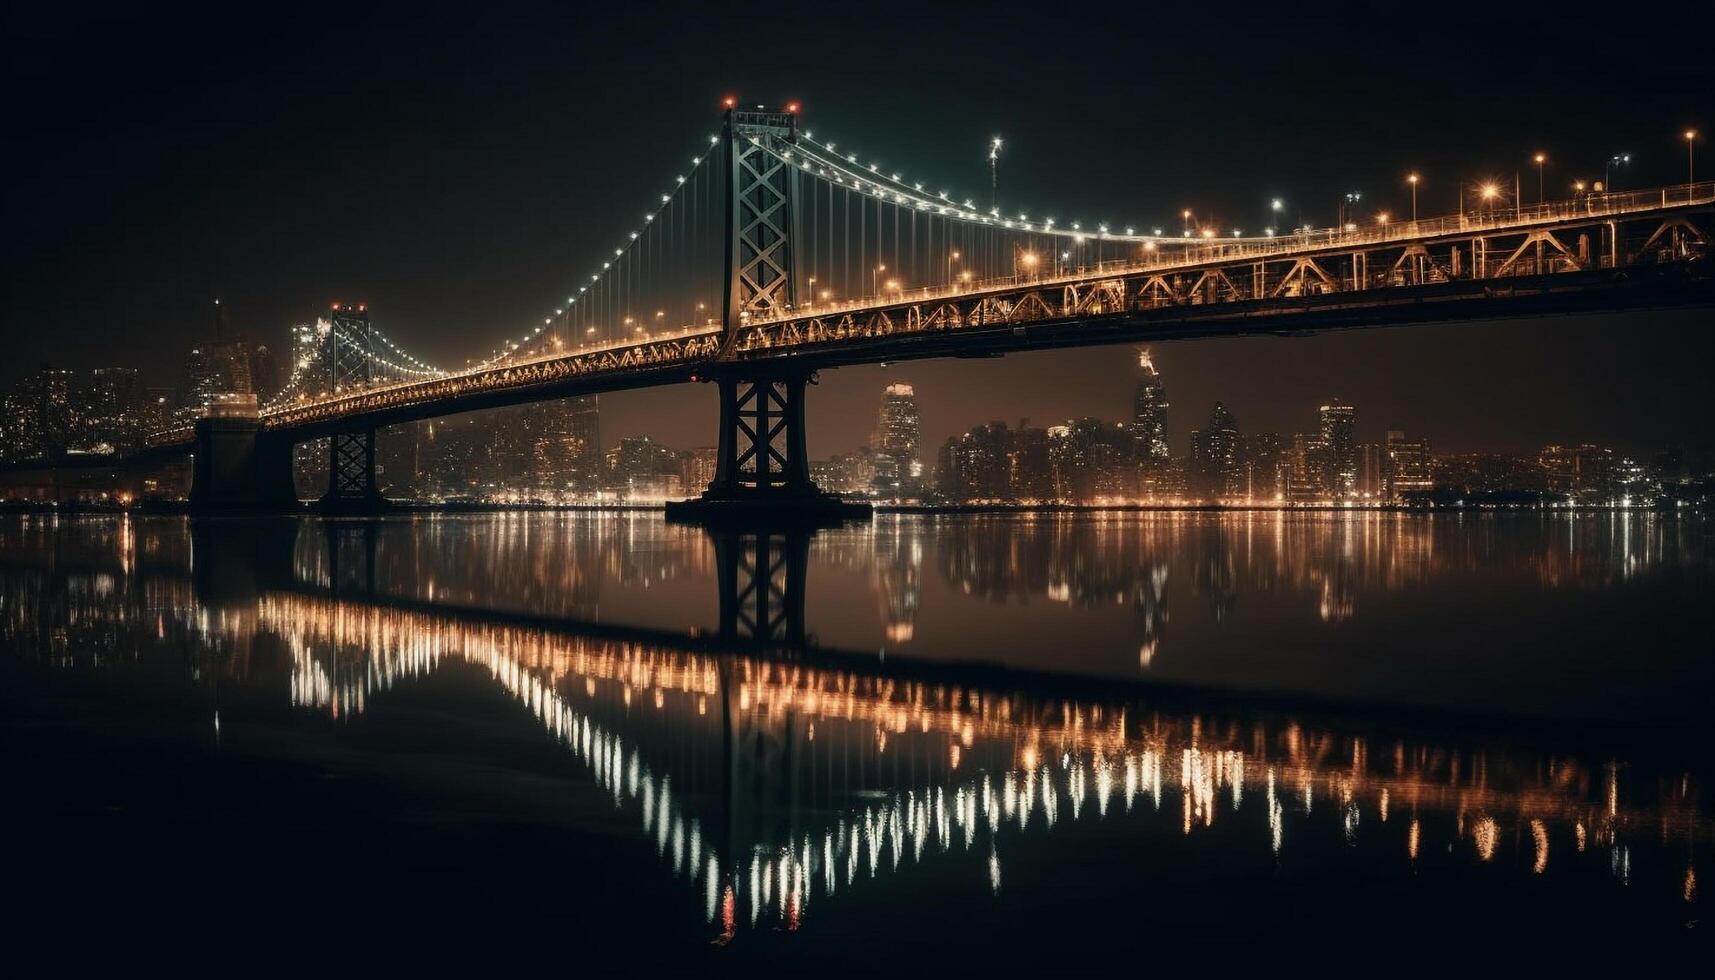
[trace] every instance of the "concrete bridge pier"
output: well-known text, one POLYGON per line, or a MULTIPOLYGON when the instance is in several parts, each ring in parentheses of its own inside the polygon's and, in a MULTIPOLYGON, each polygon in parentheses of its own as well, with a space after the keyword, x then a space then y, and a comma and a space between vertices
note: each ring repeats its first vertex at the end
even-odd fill
POLYGON ((266 433, 256 419, 239 417, 208 417, 196 422, 193 475, 190 499, 192 510, 199 513, 280 513, 300 510, 293 483, 292 442, 288 437, 266 433))

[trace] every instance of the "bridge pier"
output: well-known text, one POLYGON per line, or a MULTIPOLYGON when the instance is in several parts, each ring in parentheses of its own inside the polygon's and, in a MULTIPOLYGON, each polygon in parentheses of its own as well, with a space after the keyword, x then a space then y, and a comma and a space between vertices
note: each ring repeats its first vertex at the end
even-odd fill
POLYGON ((700 498, 667 503, 668 519, 703 524, 820 525, 870 517, 870 504, 849 502, 819 489, 810 477, 806 444, 805 393, 810 380, 807 371, 795 371, 762 376, 727 375, 716 379, 720 401, 720 424, 716 475, 700 498))
POLYGON ((388 503, 380 492, 376 480, 375 457, 375 430, 367 429, 354 432, 336 433, 329 438, 329 487, 316 506, 322 512, 340 514, 374 514, 386 510, 388 503))
POLYGON ((196 423, 193 475, 190 502, 194 513, 281 513, 300 509, 293 483, 290 438, 264 432, 259 421, 252 417, 216 417, 203 418, 196 423))

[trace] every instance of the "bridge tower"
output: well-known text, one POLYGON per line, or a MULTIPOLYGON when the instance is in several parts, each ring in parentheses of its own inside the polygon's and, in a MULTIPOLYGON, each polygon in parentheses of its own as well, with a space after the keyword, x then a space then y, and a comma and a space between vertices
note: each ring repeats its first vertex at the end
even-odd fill
POLYGON ((790 363, 739 363, 727 359, 727 350, 740 327, 751 320, 787 313, 795 306, 797 281, 793 262, 799 222, 800 175, 781 156, 797 140, 796 107, 786 111, 727 108, 720 142, 726 173, 726 280, 724 286, 723 325, 727 342, 719 361, 704 374, 719 388, 720 413, 716 474, 701 498, 667 505, 669 518, 706 522, 753 516, 792 520, 867 517, 869 505, 848 503, 821 491, 810 478, 805 431, 805 391, 814 380, 812 370, 790 363))
MULTIPOLYGON (((375 479, 375 433, 373 428, 334 433, 329 439, 329 486, 321 501, 321 509, 339 511, 374 511, 384 504, 375 479)), ((330 392, 338 392, 347 387, 365 385, 372 380, 375 340, 365 305, 334 304, 330 317, 331 328, 325 354, 328 363, 330 392)))

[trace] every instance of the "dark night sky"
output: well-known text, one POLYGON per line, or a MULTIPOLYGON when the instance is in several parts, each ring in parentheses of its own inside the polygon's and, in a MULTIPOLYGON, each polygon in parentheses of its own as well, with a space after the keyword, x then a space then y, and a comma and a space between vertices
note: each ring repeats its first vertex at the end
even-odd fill
MULTIPOLYGON (((759 103, 801 98, 811 126, 973 193, 986 181, 985 140, 1005 135, 1001 199, 1099 219, 1170 227, 1184 205, 1240 225, 1261 226, 1271 196, 1326 224, 1342 191, 1360 189, 1380 207, 1409 208, 1401 175, 1421 171, 1425 215, 1453 208, 1455 180, 1530 172, 1529 153, 1547 150, 1551 188, 1595 174, 1611 152, 1632 152, 1631 186, 1685 179, 1684 127, 1715 130, 1714 5, 1400 7, 1384 14, 1360 6, 1160 6, 727 4, 506 9, 503 5, 316 10, 311 4, 111 12, 90 4, 8 4, 0 28, 5 54, 3 383, 43 361, 79 367, 131 363, 165 384, 187 346, 207 333, 209 300, 218 295, 250 333, 273 342, 332 298, 368 300, 379 326, 436 361, 459 363, 534 320, 652 197, 684 148, 717 125, 717 99, 730 90, 759 103)), ((1705 395, 1714 314, 1699 312, 1160 344, 1155 359, 1169 380, 1175 449, 1220 397, 1249 429, 1306 429, 1320 400, 1336 394, 1356 404, 1366 439, 1391 426, 1425 432, 1443 448, 1504 449, 1586 437, 1633 448, 1712 441, 1705 395)), ((1126 414, 1135 365, 1129 347, 826 372, 812 400, 812 451, 819 456, 863 441, 886 381, 918 384, 928 456, 948 434, 984 420, 1126 414)), ((646 431, 682 446, 713 440, 713 393, 692 385, 605 398, 605 438, 646 431)))

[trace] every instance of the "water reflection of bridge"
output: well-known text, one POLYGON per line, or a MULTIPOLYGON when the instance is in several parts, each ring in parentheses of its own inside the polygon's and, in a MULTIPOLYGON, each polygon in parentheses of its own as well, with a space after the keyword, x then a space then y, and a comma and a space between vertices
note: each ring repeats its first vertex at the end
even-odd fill
POLYGON ((380 561, 371 524, 290 534, 285 581, 268 582, 267 544, 229 533, 156 552, 187 556, 186 574, 168 574, 165 561, 138 564, 134 529, 117 531, 113 566, 102 570, 59 569, 57 584, 39 570, 7 575, 4 629, 14 645, 52 663, 99 664, 141 649, 137 628, 170 649, 197 649, 193 669, 273 692, 304 709, 348 720, 415 678, 460 662, 484 670, 638 820, 664 866, 694 889, 722 934, 762 923, 795 927, 811 909, 852 888, 878 889, 904 863, 949 859, 983 866, 982 887, 1001 888, 1009 852, 1056 828, 1128 814, 1191 835, 1236 824, 1235 860, 1288 850, 1297 834, 1341 833, 1352 845, 1383 841, 1413 862, 1437 847, 1529 874, 1596 856, 1621 881, 1631 878, 1635 848, 1673 841, 1652 855, 1681 854, 1684 896, 1696 895, 1696 853, 1711 839, 1712 821, 1694 780, 1644 749, 1630 759, 1516 747, 1314 715, 1279 705, 1165 691, 1095 692, 1076 683, 822 651, 778 636, 633 630, 527 614, 457 609, 377 591, 368 573, 380 561), (289 655, 275 662, 255 654, 259 644, 282 644, 289 655), (33 607, 21 600, 51 593, 57 606, 33 607), (252 579, 234 571, 245 553, 252 579))

